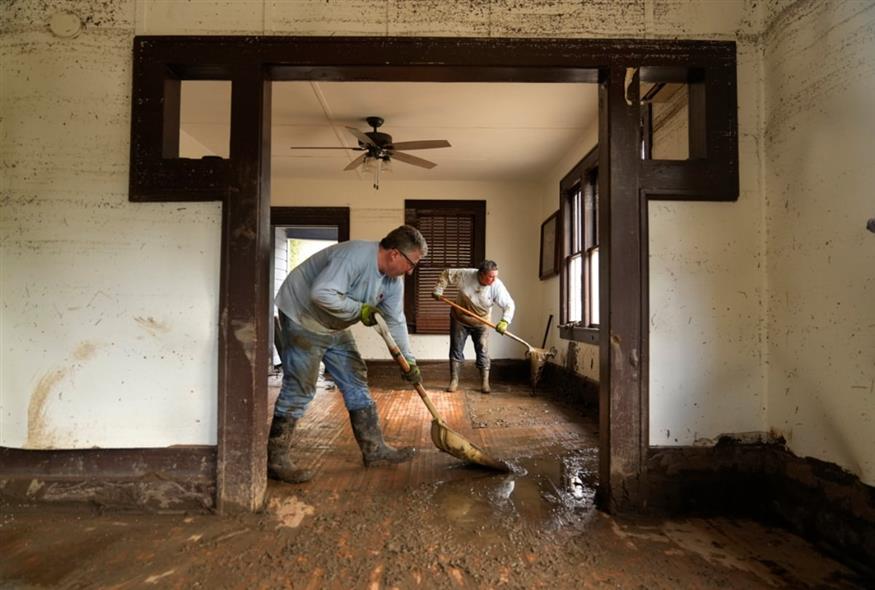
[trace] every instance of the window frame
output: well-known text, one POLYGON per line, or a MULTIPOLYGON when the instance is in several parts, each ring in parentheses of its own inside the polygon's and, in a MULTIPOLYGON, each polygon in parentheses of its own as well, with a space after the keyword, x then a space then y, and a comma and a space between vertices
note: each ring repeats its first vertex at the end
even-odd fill
MULTIPOLYGON (((472 249, 473 257, 472 266, 476 266, 485 256, 486 200, 475 200, 405 199, 405 224, 410 225, 419 229, 419 217, 424 214, 433 214, 448 215, 452 214, 474 216, 473 224, 472 249)), ((404 308, 409 334, 436 335, 434 331, 422 332, 417 332, 417 298, 419 283, 420 266, 427 265, 433 251, 432 244, 429 244, 429 254, 416 268, 412 274, 405 276, 405 301, 404 308)), ((448 335, 449 331, 439 334, 448 335)))
POLYGON ((598 233, 598 146, 594 146, 561 180, 559 192, 560 196, 560 218, 563 229, 561 242, 560 303, 560 335, 562 339, 598 344, 600 336, 600 326, 592 323, 592 300, 588 269, 593 252, 600 251, 598 233), (580 300, 582 317, 579 321, 569 321, 571 303, 569 290, 571 282, 570 271, 572 259, 581 257, 581 296, 580 300), (595 214, 592 218, 591 228, 586 228, 586 195, 580 188, 587 184, 595 188, 592 194, 595 214), (582 212, 579 223, 580 231, 575 233, 574 204, 575 195, 580 192, 580 208, 582 212))

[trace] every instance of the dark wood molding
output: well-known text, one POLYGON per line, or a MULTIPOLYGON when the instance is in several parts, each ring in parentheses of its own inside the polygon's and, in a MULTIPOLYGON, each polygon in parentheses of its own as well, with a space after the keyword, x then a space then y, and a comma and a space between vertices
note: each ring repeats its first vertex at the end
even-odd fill
POLYGON ((598 345, 600 341, 600 336, 601 332, 601 328, 571 325, 559 325, 561 339, 598 345))
POLYGON ((649 436, 648 409, 648 383, 642 379, 641 363, 647 328, 644 310, 648 297, 648 286, 642 279, 647 259, 647 242, 642 240, 641 218, 647 216, 647 204, 638 176, 640 157, 638 82, 636 72, 627 89, 625 69, 613 68, 606 72, 599 89, 599 231, 601 243, 600 266, 600 327, 604 335, 600 340, 600 490, 602 505, 613 511, 638 511, 645 505, 646 475, 645 463, 649 436))
POLYGON ((609 509, 639 508, 644 474, 642 442, 647 440, 646 325, 641 323, 646 307, 646 198, 735 200, 738 190, 736 88, 736 47, 734 42, 633 39, 536 39, 377 37, 138 36, 134 39, 131 140, 130 201, 187 201, 220 200, 224 202, 220 317, 218 481, 219 506, 253 509, 259 506, 265 489, 265 430, 267 326, 269 245, 270 80, 549 82, 600 83, 600 237, 602 244, 601 299, 604 337, 601 341, 602 482, 609 509), (691 146, 696 159, 681 162, 641 161, 636 83, 632 105, 626 105, 626 67, 637 68, 638 76, 702 80, 690 96, 691 146), (176 159, 180 79, 222 79, 232 81, 231 151, 229 158, 176 159))
POLYGON ((22 503, 41 502, 87 502, 101 507, 127 509, 134 507, 152 511, 208 510, 215 509, 217 449, 213 446, 182 446, 163 448, 52 450, 29 450, 0 447, 0 498, 8 502, 22 503))
POLYGON ((314 225, 337 226, 338 230, 338 242, 348 241, 350 237, 350 207, 305 207, 283 206, 271 206, 270 220, 271 226, 296 225, 314 225))
POLYGON ((235 70, 233 74, 231 124, 231 158, 234 164, 223 209, 223 223, 220 292, 217 505, 220 512, 240 510, 254 511, 261 507, 266 490, 267 396, 268 338, 271 331, 267 311, 270 304, 270 271, 272 235, 270 224, 270 139, 271 85, 263 68, 235 70))

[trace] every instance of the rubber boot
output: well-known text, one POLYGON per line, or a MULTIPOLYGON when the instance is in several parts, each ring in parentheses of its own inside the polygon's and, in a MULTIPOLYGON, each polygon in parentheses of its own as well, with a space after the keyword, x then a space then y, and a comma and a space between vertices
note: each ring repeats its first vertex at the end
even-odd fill
POLYGON ((309 470, 298 469, 294 464, 291 458, 292 437, 298 421, 294 418, 274 415, 272 422, 268 442, 268 474, 270 478, 290 483, 302 483, 310 480, 314 474, 309 470))
POLYGON ((484 394, 488 394, 491 392, 489 380, 489 376, 490 370, 487 368, 480 370, 481 376, 481 392, 484 394))
POLYGON ((376 406, 372 405, 365 408, 349 412, 352 429, 356 440, 362 452, 363 462, 366 467, 383 463, 400 463, 408 461, 413 457, 414 449, 410 447, 394 448, 385 443, 379 423, 376 406))
POLYGON ((458 390, 460 376, 462 368, 463 363, 462 362, 454 360, 450 362, 451 378, 450 382, 446 390, 448 392, 454 392, 458 390))

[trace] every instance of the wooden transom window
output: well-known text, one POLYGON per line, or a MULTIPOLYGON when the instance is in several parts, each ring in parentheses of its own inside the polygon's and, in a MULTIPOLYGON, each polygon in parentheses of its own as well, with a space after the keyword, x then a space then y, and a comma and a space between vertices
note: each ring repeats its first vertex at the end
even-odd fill
MULTIPOLYGON (((485 201, 427 200, 405 200, 405 223, 420 229, 428 244, 428 254, 418 265, 413 274, 406 277, 405 288, 405 312, 410 332, 420 334, 449 334, 449 308, 445 303, 434 300, 431 295, 442 271, 448 268, 474 268, 481 262, 485 254, 485 201)), ((453 286, 443 292, 447 298, 454 299, 458 292, 453 286)))

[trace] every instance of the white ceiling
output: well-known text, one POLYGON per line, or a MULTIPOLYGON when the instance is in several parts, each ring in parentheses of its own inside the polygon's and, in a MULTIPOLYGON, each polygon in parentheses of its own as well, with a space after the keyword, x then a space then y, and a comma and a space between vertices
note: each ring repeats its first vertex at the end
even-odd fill
MULTIPOLYGON (((343 179, 368 174, 358 171, 343 172, 343 168, 362 152, 351 150, 290 150, 290 146, 357 147, 357 140, 344 127, 349 126, 370 132, 364 118, 373 115, 385 118, 381 131, 390 134, 395 142, 446 138, 452 147, 408 152, 438 164, 430 170, 397 162, 392 163, 391 178, 417 180, 537 180, 551 170, 558 160, 578 146, 584 131, 597 121, 597 87, 592 84, 350 82, 274 82, 272 96, 272 176, 343 179)), ((200 144, 202 153, 180 154, 189 157, 211 154, 227 157, 230 113, 230 86, 228 82, 184 82, 180 129, 186 140, 200 144)))

